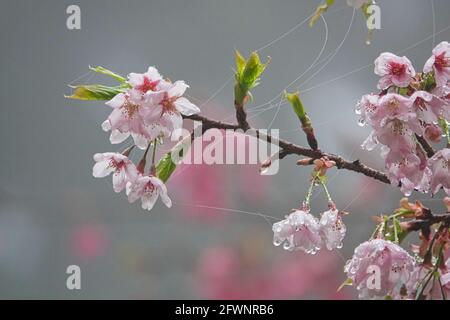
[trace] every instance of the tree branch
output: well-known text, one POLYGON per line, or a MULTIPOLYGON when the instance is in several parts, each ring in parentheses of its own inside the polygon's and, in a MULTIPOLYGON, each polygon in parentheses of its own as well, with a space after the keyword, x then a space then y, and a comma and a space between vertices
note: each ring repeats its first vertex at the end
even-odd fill
MULTIPOLYGON (((259 139, 263 137, 269 142, 277 143, 282 150, 281 153, 284 157, 291 154, 299 155, 317 159, 323 157, 327 157, 331 160, 335 161, 337 169, 344 169, 356 172, 387 184, 391 184, 386 174, 380 171, 378 171, 365 165, 358 160, 353 161, 349 161, 338 155, 327 153, 320 150, 314 150, 300 146, 284 140, 277 139, 258 130, 250 127, 244 117, 244 119, 248 129, 253 129, 259 139)), ((234 130, 239 129, 243 129, 244 124, 232 124, 209 119, 203 116, 195 114, 197 115, 183 116, 184 118, 202 122, 202 128, 203 132, 211 128, 224 129, 230 129, 234 130)))
POLYGON ((416 134, 416 136, 415 134, 417 140, 424 150, 429 158, 430 158, 435 154, 435 150, 433 148, 426 140, 423 136, 420 136, 416 134))
POLYGON ((236 114, 236 118, 240 128, 244 130, 245 131, 251 128, 247 121, 247 115, 245 110, 244 109, 244 105, 235 101, 234 106, 235 104, 236 114))
POLYGON ((432 215, 429 217, 422 219, 417 219, 410 221, 406 222, 407 225, 406 228, 407 231, 416 231, 421 230, 425 228, 428 228, 434 224, 441 222, 443 223, 443 226, 450 226, 450 213, 446 213, 444 214, 436 215, 432 215))

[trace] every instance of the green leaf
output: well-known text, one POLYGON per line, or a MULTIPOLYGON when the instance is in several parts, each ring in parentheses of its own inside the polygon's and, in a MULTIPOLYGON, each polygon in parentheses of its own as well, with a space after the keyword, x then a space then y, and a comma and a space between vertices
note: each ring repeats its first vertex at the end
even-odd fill
POLYGON ((242 56, 238 50, 235 50, 236 70, 235 78, 236 82, 234 90, 235 90, 235 99, 238 103, 242 104, 249 92, 249 90, 255 87, 259 84, 259 80, 261 75, 267 66, 270 61, 270 58, 266 63, 262 63, 257 52, 252 52, 250 56, 247 60, 242 56))
POLYGON ((337 292, 338 292, 344 288, 342 287, 348 286, 352 286, 353 284, 353 282, 351 278, 348 278, 338 287, 337 292))
POLYGON ((312 128, 312 124, 310 119, 307 114, 303 104, 300 99, 299 97, 299 93, 297 92, 293 93, 289 93, 285 91, 285 97, 290 103, 295 113, 299 119, 301 123, 303 128, 312 128))
POLYGON ((425 91, 431 91, 436 85, 435 78, 433 72, 428 72, 430 73, 425 74, 421 84, 422 84, 422 89, 425 91))
POLYGON ((441 128, 443 133, 447 138, 447 144, 450 145, 450 122, 449 122, 445 119, 443 117, 439 117, 438 122, 438 123, 441 128))
POLYGON ((243 73, 242 72, 245 66, 246 62, 245 58, 242 55, 236 48, 235 51, 235 56, 237 72, 239 75, 243 73))
POLYGON ((165 154, 159 161, 156 166, 156 176, 164 182, 168 180, 176 168, 177 164, 186 156, 191 145, 191 135, 186 136, 173 147, 171 151, 165 154), (178 162, 176 164, 174 160, 178 162))
POLYGON ((156 166, 156 174, 158 178, 165 182, 167 181, 176 168, 176 164, 172 161, 172 153, 170 152, 165 154, 163 158, 160 159, 156 166))
POLYGON ((121 83, 125 83, 126 82, 126 78, 111 71, 101 66, 93 67, 89 66, 89 69, 95 72, 108 76, 113 78, 121 83))
POLYGON ((124 92, 130 86, 124 85, 111 87, 98 84, 93 84, 89 85, 83 85, 69 86, 74 89, 73 94, 69 96, 64 96, 69 99, 86 100, 111 100, 115 96, 120 93, 124 92))
POLYGON ((298 92, 292 93, 288 93, 289 92, 285 91, 285 97, 290 103, 294 111, 300 120, 306 116, 306 113, 303 105, 300 99, 299 98, 299 94, 298 92))
POLYGON ((260 76, 266 67, 268 63, 263 64, 260 60, 259 56, 256 52, 252 52, 243 69, 241 75, 240 80, 240 84, 245 88, 250 89, 256 86, 258 82, 260 76))

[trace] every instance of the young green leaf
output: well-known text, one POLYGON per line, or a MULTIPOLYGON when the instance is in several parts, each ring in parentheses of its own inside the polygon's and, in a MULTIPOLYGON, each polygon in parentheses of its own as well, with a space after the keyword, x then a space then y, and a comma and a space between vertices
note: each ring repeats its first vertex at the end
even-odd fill
POLYGON ((236 66, 236 70, 239 75, 242 74, 242 70, 244 69, 246 62, 245 58, 242 55, 236 48, 235 50, 235 54, 236 66))
POLYGON ((111 77, 121 83, 125 83, 127 79, 101 66, 93 67, 89 66, 89 69, 95 72, 111 77))
POLYGON ((293 93, 289 93, 285 91, 285 97, 290 103, 295 113, 299 119, 302 125, 302 129, 306 135, 308 143, 313 150, 316 150, 318 147, 318 143, 315 136, 311 121, 306 112, 302 102, 299 97, 299 93, 297 92, 293 93))
POLYGON ((165 182, 167 181, 176 168, 176 164, 172 161, 172 156, 171 152, 169 152, 164 155, 164 157, 160 159, 156 166, 156 174, 158 178, 165 182))
POLYGON ((235 101, 242 105, 244 99, 249 95, 249 90, 255 87, 259 84, 259 80, 261 75, 267 66, 270 61, 270 59, 265 63, 261 63, 259 56, 256 52, 252 52, 250 56, 247 60, 239 53, 239 51, 235 50, 236 70, 235 79, 236 81, 234 91, 235 89, 235 101))
POLYGON ((128 87, 128 85, 124 85, 111 87, 98 84, 93 84, 89 85, 83 85, 69 86, 74 89, 73 94, 69 96, 64 96, 69 99, 86 100, 110 100, 116 95, 125 91, 128 87))

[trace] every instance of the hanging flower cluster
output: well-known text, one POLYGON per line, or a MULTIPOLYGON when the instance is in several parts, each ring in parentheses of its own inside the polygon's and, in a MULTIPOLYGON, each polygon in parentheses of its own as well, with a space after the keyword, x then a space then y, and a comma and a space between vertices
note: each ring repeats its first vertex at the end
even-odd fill
POLYGON ((434 195, 441 187, 450 196, 450 151, 448 147, 435 152, 430 144, 435 142, 438 146, 445 136, 450 144, 448 125, 450 118, 450 43, 442 42, 433 49, 433 54, 426 63, 422 72, 416 73, 409 59, 405 57, 399 57, 391 53, 382 53, 375 61, 375 74, 381 77, 378 83, 378 87, 381 91, 377 94, 368 94, 363 96, 357 105, 356 111, 360 116, 359 124, 363 125, 368 124, 373 130, 362 146, 368 150, 373 150, 378 143, 382 145, 381 154, 385 161, 385 167, 389 178, 392 184, 400 185, 402 192, 406 195, 410 195, 414 189, 425 193, 429 191, 434 195))
POLYGON ((345 271, 349 278, 359 291, 359 298, 382 298, 388 295, 392 297, 399 297, 403 286, 407 283, 414 268, 414 259, 408 252, 393 242, 380 239, 374 239, 360 244, 355 250, 353 257, 345 264, 345 271), (372 282, 370 277, 377 274, 379 271, 379 279, 372 282))
MULTIPOLYGON (((338 249, 342 248, 342 242, 345 236, 346 228, 342 220, 343 213, 337 210, 326 187, 326 170, 336 164, 325 158, 314 160, 315 167, 312 176, 311 184, 306 199, 303 203, 301 209, 296 209, 283 220, 274 224, 272 229, 274 233, 273 243, 276 246, 283 244, 283 248, 290 251, 297 250, 302 250, 307 253, 314 254, 324 246, 329 250, 338 249), (328 196, 329 210, 322 213, 319 219, 310 213, 310 200, 313 187, 317 184, 322 185, 328 196)), ((311 161, 307 158, 305 162, 311 161)))
POLYGON ((190 115, 200 112, 199 108, 182 96, 189 86, 183 81, 177 81, 173 83, 164 79, 155 67, 149 67, 147 72, 142 74, 130 73, 127 81, 122 84, 123 89, 110 100, 105 103, 113 109, 107 120, 103 122, 102 127, 104 131, 111 131, 110 140, 113 144, 121 143, 131 136, 135 144, 121 153, 99 153, 94 155, 95 164, 93 168, 93 176, 99 178, 113 174, 113 188, 116 193, 125 190, 129 203, 141 200, 143 210, 151 210, 159 196, 167 207, 171 207, 172 203, 167 194, 167 189, 163 181, 157 176, 154 160, 157 144, 163 139, 175 135, 179 137, 183 122, 182 115, 190 115), (128 158, 135 146, 146 151, 137 166, 128 158), (149 172, 145 173, 146 159, 148 150, 153 145, 153 153, 151 166, 149 172))

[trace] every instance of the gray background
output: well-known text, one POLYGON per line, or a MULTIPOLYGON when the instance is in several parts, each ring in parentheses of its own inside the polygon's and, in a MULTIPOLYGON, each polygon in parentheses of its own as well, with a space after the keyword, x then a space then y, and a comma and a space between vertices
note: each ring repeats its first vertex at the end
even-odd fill
MULTIPOLYGON (((197 264, 203 250, 211 246, 239 247, 256 237, 263 248, 258 266, 260 270, 289 254, 271 245, 272 232, 266 221, 259 217, 222 211, 213 214, 225 216, 218 223, 186 218, 188 207, 180 204, 180 198, 194 205, 198 199, 182 196, 197 185, 195 180, 178 178, 168 184, 175 206, 170 210, 158 204, 150 214, 144 214, 137 204, 129 205, 124 196, 112 193, 110 178, 96 181, 91 175, 93 153, 117 150, 118 146, 111 146, 100 125, 110 110, 101 103, 65 100, 63 95, 71 93, 66 85, 82 75, 75 83, 98 82, 109 83, 108 79, 87 72, 88 65, 102 65, 123 74, 144 71, 150 65, 156 65, 169 79, 185 79, 191 86, 188 93, 197 104, 203 104, 232 74, 233 48, 238 48, 244 53, 262 47, 290 29, 310 14, 321 1, 217 0, 109 1, 42 1, 2 0, 0 14, 1 63, 0 84, 2 111, 0 118, 0 298, 208 298, 198 291, 197 264), (82 268, 82 291, 68 291, 65 286, 65 268, 75 263, 82 268), (66 6, 77 3, 81 8, 82 30, 71 31, 66 28, 66 6), (81 240, 88 249, 92 240, 100 247, 93 255, 75 254, 81 240)), ((420 0, 380 1, 382 30, 376 31, 371 46, 365 45, 366 29, 361 13, 357 12, 347 38, 329 64, 300 88, 304 102, 313 120, 322 149, 352 158, 359 157, 373 166, 383 168, 378 152, 366 153, 358 148, 370 129, 358 127, 353 105, 361 95, 375 90, 377 78, 369 65, 383 51, 397 52, 415 46, 401 53, 409 57, 419 72, 431 52, 433 25, 430 1, 420 0)), ((216 188, 231 198, 226 204, 218 202, 207 205, 264 213, 280 218, 299 203, 307 188, 308 169, 295 167, 295 156, 282 161, 279 175, 259 178, 255 173, 247 184, 235 183, 245 167, 218 168, 208 188, 216 188), (262 197, 255 200, 239 195, 262 183, 267 186, 262 197)), ((356 245, 369 237, 372 226, 370 216, 392 210, 401 196, 398 189, 365 180, 353 173, 341 172, 329 184, 338 207, 352 212, 347 219, 348 233, 336 273, 338 283, 345 278, 340 269, 356 245)), ((271 56, 272 60, 258 88, 254 90, 255 101, 249 107, 261 104, 271 99, 312 64, 324 42, 326 29, 320 20, 312 30, 305 24, 283 38, 260 51, 261 56, 271 56)), ((330 31, 323 57, 333 53, 343 39, 353 12, 343 1, 337 0, 334 8, 325 17, 330 31)), ((287 106, 282 106, 271 127, 283 130, 281 137, 301 144, 305 143, 297 122, 287 106)), ((223 118, 232 114, 232 85, 228 85, 207 104, 206 115, 223 118)), ((435 0, 435 31, 448 27, 450 3, 445 0, 435 0)), ((267 127, 278 108, 272 108, 250 120, 255 126, 267 127)), ((287 298, 324 298, 324 293, 307 293, 287 298)), ((323 65, 322 61, 291 88, 295 88, 323 65)), ((435 43, 449 39, 450 30, 435 35, 435 43)), ((314 202, 318 212, 326 206, 323 194, 314 202)), ((439 200, 426 200, 427 205, 440 208, 439 200)), ((303 259, 303 253, 291 253, 303 259)), ((350 289, 345 297, 353 297, 350 289)), ((309 258, 305 263, 314 264, 309 258)))

